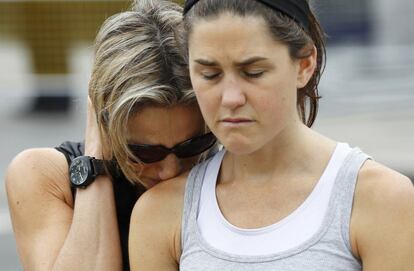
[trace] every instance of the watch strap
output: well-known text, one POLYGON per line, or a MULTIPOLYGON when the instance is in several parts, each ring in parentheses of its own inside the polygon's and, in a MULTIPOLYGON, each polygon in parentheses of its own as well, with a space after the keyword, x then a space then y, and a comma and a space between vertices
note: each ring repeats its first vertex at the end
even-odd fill
POLYGON ((94 174, 95 176, 102 175, 107 175, 106 165, 105 164, 105 160, 98 159, 92 158, 91 161, 91 163, 93 167, 94 174))

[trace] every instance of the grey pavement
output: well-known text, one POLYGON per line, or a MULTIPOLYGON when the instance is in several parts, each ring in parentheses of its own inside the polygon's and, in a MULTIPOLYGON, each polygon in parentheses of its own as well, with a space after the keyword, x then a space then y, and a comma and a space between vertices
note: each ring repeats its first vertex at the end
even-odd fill
MULTIPOLYGON (((414 70, 414 52, 409 51, 413 48, 398 48, 404 57, 384 58, 380 55, 387 48, 368 50, 364 48, 337 48, 331 50, 328 60, 328 68, 321 83, 321 93, 324 97, 321 102, 320 114, 315 125, 315 129, 336 140, 349 143, 353 146, 358 146, 377 160, 408 175, 414 176, 414 80, 411 75, 414 70), (370 55, 369 59, 362 60, 366 55, 370 55)), ((85 97, 90 66, 90 51, 82 48, 74 52, 72 62, 74 94, 74 109, 67 115, 32 115, 23 112, 31 98, 30 83, 32 77, 20 55, 22 51, 17 47, 9 46, 0 50, 0 122, 0 138, 1 149, 0 158, 0 271, 22 270, 19 264, 8 212, 3 182, 7 166, 12 158, 22 150, 32 147, 48 147, 55 146, 64 140, 81 140, 84 131, 85 97)))

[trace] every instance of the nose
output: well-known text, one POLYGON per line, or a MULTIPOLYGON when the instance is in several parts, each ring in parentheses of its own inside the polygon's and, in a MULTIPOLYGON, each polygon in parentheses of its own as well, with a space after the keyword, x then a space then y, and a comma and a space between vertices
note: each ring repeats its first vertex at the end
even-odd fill
POLYGON ((160 166, 159 177, 162 180, 166 180, 177 176, 182 172, 183 168, 179 159, 173 154, 169 154, 165 159, 160 162, 160 166))
POLYGON ((222 105, 230 109, 235 109, 245 104, 246 102, 246 98, 245 94, 242 89, 241 83, 236 81, 238 80, 234 78, 227 78, 224 83, 223 87, 222 96, 222 105))

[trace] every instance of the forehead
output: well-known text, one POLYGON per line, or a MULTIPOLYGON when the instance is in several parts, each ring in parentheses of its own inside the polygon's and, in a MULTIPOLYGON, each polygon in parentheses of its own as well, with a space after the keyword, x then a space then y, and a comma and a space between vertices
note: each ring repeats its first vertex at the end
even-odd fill
POLYGON ((229 57, 240 57, 252 54, 268 54, 270 50, 274 49, 274 46, 282 46, 282 44, 274 39, 272 34, 264 19, 258 16, 251 15, 243 16, 235 15, 225 12, 216 17, 197 20, 194 23, 189 40, 189 50, 190 58, 201 57, 206 57, 213 55, 218 57, 223 60, 229 57))
POLYGON ((190 105, 186 106, 181 105, 171 107, 147 106, 137 112, 129 119, 128 126, 128 132, 127 139, 129 143, 144 144, 159 144, 171 147, 178 143, 201 133, 204 128, 204 121, 197 105, 190 105))

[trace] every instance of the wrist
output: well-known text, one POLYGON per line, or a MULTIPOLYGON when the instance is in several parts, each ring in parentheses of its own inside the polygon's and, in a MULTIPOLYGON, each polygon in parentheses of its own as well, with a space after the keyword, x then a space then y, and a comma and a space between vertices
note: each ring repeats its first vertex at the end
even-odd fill
POLYGON ((85 148, 84 155, 87 156, 93 157, 97 159, 103 159, 103 157, 102 148, 97 146, 92 146, 89 144, 85 144, 85 148))
POLYGON ((101 176, 105 176, 109 175, 107 167, 108 162, 106 161, 89 156, 78 156, 72 160, 71 164, 69 168, 69 177, 72 187, 81 188, 86 188, 95 181, 95 179, 101 176))
POLYGON ((108 188, 112 189, 113 187, 112 182, 112 178, 108 175, 109 176, 103 175, 99 176, 97 176, 93 182, 86 188, 88 189, 78 188, 76 189, 79 190, 86 191, 90 190, 94 190, 98 189, 99 190, 104 189, 108 189, 108 188))

